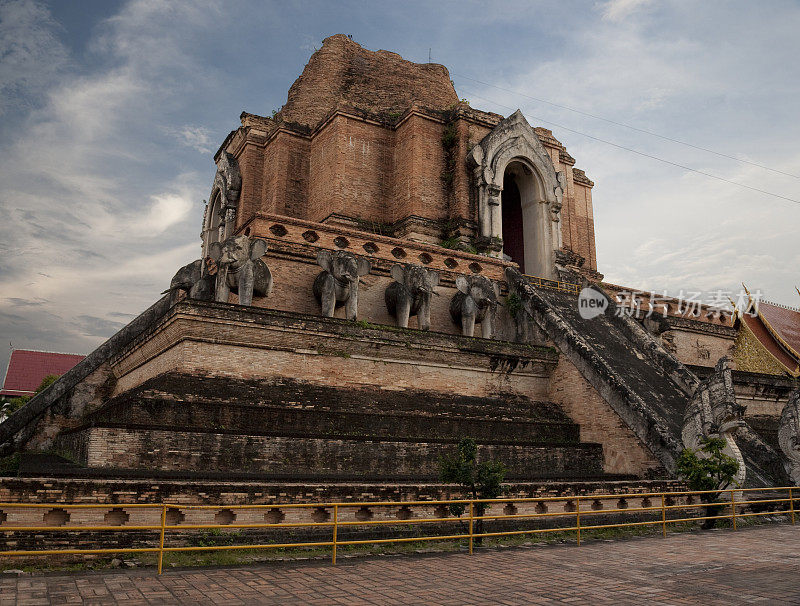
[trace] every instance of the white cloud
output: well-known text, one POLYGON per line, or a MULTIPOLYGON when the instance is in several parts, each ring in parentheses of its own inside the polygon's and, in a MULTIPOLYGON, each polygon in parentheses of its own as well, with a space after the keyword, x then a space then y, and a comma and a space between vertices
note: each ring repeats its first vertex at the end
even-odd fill
POLYGON ((208 153, 214 151, 214 143, 211 137, 211 132, 207 127, 199 126, 186 125, 178 129, 168 128, 167 132, 178 140, 182 144, 201 153, 208 153))
POLYGON ((213 25, 214 11, 195 3, 130 2, 100 29, 102 41, 90 44, 91 52, 103 54, 95 69, 72 72, 70 55, 54 33, 57 29, 43 5, 29 1, 0 4, 0 15, 16 15, 12 27, 3 21, 0 31, 26 43, 1 47, 30 76, 8 80, 5 60, 0 66, 0 83, 12 104, 32 92, 40 99, 15 124, 5 123, 12 135, 0 141, 3 157, 15 159, 0 164, 0 208, 5 219, 0 224, 0 250, 6 258, 0 270, 0 292, 12 294, 0 300, 0 325, 16 345, 86 352, 119 326, 120 314, 137 314, 151 304, 168 285, 171 274, 199 254, 198 226, 202 215, 202 196, 213 174, 213 163, 208 158, 208 175, 193 168, 180 168, 180 148, 188 144, 207 153, 213 134, 202 126, 184 126, 172 146, 161 142, 171 112, 182 109, 185 94, 205 94, 209 81, 193 55, 180 48, 187 43, 181 28, 200 31, 213 25), (60 74, 50 68, 61 65, 60 74))
POLYGON ((611 21, 617 21, 621 20, 645 6, 652 3, 652 0, 610 0, 602 5, 602 11, 603 19, 611 21))
POLYGON ((130 223, 129 227, 136 233, 151 236, 159 236, 174 225, 183 221, 189 217, 190 212, 195 204, 193 200, 195 192, 185 187, 182 192, 176 193, 172 192, 159 194, 151 196, 151 204, 141 216, 130 223))

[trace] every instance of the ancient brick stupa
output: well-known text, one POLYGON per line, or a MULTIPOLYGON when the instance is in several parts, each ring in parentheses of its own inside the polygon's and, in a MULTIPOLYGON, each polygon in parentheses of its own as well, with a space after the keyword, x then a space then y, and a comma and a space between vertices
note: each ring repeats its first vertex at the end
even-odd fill
MULTIPOLYGON (((715 361, 733 342, 736 329, 717 316, 676 317, 674 308, 656 329, 614 309, 617 287, 598 283, 590 180, 549 130, 532 127, 519 111, 507 117, 474 109, 458 99, 445 66, 411 63, 388 51, 368 51, 344 35, 328 37, 289 91, 287 102, 273 118, 245 113, 214 156, 218 168, 204 216, 200 259, 177 272, 169 293, 0 427, 5 452, 22 451, 22 476, 7 490, 9 499, 32 493, 41 477, 83 478, 83 487, 98 498, 125 487, 139 496, 157 481, 157 498, 179 494, 184 499, 268 498, 421 497, 448 493, 437 481, 439 459, 466 436, 477 440, 480 456, 504 461, 517 494, 539 494, 554 482, 576 482, 607 491, 639 489, 673 478, 687 423, 718 427, 742 413, 730 400, 706 411, 696 400, 702 375, 731 373, 715 361), (606 313, 587 319, 578 306, 578 291, 590 282, 610 306, 606 313)), ((785 482, 777 451, 753 433, 739 440, 750 483, 785 482)), ((74 484, 52 480, 66 494, 74 484)), ((774 389, 789 389, 775 378, 774 389)))

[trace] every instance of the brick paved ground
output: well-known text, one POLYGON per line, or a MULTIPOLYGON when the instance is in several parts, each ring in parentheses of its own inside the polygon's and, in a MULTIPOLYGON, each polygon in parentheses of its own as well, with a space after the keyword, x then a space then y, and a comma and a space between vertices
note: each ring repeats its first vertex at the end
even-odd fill
POLYGON ((121 603, 130 604, 282 604, 531 604, 562 603, 711 604, 761 603, 800 604, 800 526, 775 525, 736 530, 725 530, 588 544, 517 548, 468 554, 450 554, 345 560, 335 568, 326 563, 278 564, 258 567, 170 571, 159 577, 151 570, 13 577, 0 579, 0 606, 11 604, 121 603))

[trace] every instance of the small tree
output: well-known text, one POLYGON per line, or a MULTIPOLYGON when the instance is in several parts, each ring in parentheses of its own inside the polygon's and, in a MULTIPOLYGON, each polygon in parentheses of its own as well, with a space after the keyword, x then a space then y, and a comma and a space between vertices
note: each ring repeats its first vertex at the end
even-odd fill
MULTIPOLYGON (((719 438, 702 438, 700 451, 685 449, 681 454, 677 463, 677 470, 680 476, 685 479, 691 491, 717 491, 730 485, 738 486, 734 479, 740 464, 732 457, 722 452, 726 445, 726 440, 719 438)), ((721 492, 710 492, 701 495, 701 501, 708 503, 714 503, 718 501, 721 492)), ((710 505, 706 510, 706 516, 716 516, 723 510, 723 505, 710 505)), ((713 528, 717 520, 704 520, 702 528, 713 528)))
MULTIPOLYGON (((465 438, 460 441, 456 453, 450 457, 442 457, 440 464, 440 478, 442 482, 462 485, 470 499, 489 499, 496 498, 502 495, 502 483, 507 469, 501 462, 493 461, 477 461, 477 446, 474 440, 470 438, 465 438)), ((453 515, 460 516, 465 512, 466 506, 462 503, 450 504, 450 510, 453 515)), ((483 516, 488 507, 486 503, 475 503, 473 513, 477 516, 483 516)), ((475 533, 480 535, 483 531, 483 520, 476 520, 475 533)), ((482 537, 476 537, 477 544, 481 544, 482 537)))

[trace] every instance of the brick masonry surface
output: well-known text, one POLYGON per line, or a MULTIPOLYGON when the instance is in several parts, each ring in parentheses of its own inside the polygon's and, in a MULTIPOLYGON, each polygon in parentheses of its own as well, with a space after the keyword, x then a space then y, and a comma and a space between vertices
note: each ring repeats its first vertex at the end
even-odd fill
POLYGON ((61 575, 38 575, 0 578, 0 606, 73 603, 166 604, 435 604, 531 604, 573 603, 616 604, 728 604, 761 603, 800 604, 800 584, 796 583, 800 559, 796 550, 800 527, 779 525, 675 535, 664 539, 652 537, 613 542, 595 543, 482 551, 474 555, 460 554, 343 560, 334 568, 327 562, 200 570, 168 570, 160 577, 150 570, 61 575))
MULTIPOLYGON (((258 213, 274 213, 294 218, 328 222, 338 214, 358 223, 373 222, 401 237, 437 244, 444 236, 442 222, 452 221, 461 224, 462 236, 473 236, 477 217, 474 175, 466 160, 468 151, 495 127, 503 116, 477 110, 460 101, 444 65, 414 64, 389 51, 369 51, 341 34, 327 38, 290 89, 285 106, 272 118, 242 113, 242 124, 221 146, 239 162, 242 180, 236 227, 241 232, 258 213), (453 142, 445 145, 443 136, 448 125, 453 129, 453 142)), ((542 141, 556 169, 565 175, 561 231, 564 249, 583 257, 586 270, 597 270, 591 189, 593 185, 549 129, 536 128, 536 136, 542 141)), ((250 226, 250 234, 269 238, 269 233, 250 226)))

